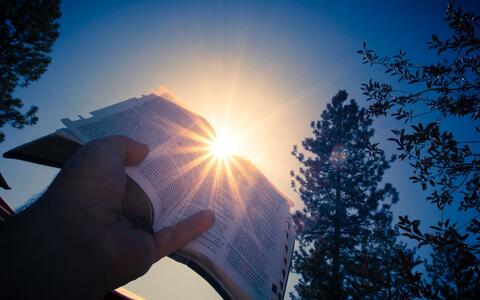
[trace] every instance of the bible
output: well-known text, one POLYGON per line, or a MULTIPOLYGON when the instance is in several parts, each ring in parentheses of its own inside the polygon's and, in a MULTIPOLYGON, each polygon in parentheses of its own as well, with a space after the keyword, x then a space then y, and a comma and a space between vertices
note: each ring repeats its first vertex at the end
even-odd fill
POLYGON ((283 299, 286 287, 294 244, 295 234, 290 211, 292 202, 278 189, 248 160, 235 156, 227 158, 215 157, 210 148, 211 141, 215 139, 215 131, 205 119, 182 106, 168 91, 134 98, 91 112, 91 117, 75 120, 63 119, 64 128, 4 153, 4 157, 18 159, 60 168, 80 146, 89 141, 114 135, 123 135, 149 146, 149 154, 139 165, 125 168, 128 178, 123 212, 126 216, 142 214, 154 231, 170 226, 201 210, 210 209, 215 212, 216 222, 208 231, 193 240, 181 249, 171 254, 171 258, 188 266, 211 284, 222 297, 229 299, 283 299))

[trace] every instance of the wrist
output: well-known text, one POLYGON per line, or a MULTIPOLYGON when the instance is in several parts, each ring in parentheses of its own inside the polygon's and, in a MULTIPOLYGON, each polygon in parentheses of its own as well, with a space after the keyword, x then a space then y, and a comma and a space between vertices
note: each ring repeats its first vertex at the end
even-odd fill
POLYGON ((98 233, 94 231, 89 218, 78 214, 66 213, 66 209, 60 209, 52 206, 56 201, 41 198, 29 208, 24 211, 2 226, 1 232, 0 249, 2 255, 8 262, 3 264, 0 273, 2 285, 7 286, 15 296, 38 297, 53 298, 84 299, 99 298, 105 294, 112 285, 108 282, 108 261, 105 256, 105 252, 100 243, 98 233), (8 257, 16 257, 15 261, 9 260, 8 257))

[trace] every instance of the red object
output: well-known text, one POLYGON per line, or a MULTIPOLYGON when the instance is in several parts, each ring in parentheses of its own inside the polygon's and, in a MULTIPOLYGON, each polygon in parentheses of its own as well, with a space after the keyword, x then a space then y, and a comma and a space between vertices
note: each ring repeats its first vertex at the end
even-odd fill
POLYGON ((4 200, 0 197, 0 222, 3 222, 11 218, 15 214, 14 212, 4 200))
MULTIPOLYGON (((14 212, 6 202, 0 196, 0 222, 3 222, 9 219, 15 214, 14 212)), ((3 177, 1 173, 0 174, 0 187, 7 190, 11 189, 6 181, 3 177)))

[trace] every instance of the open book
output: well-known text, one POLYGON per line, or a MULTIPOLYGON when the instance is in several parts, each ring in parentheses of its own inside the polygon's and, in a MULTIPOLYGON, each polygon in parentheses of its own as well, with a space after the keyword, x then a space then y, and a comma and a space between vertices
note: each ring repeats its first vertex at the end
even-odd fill
POLYGON ((138 98, 133 98, 91 113, 92 117, 75 120, 62 119, 66 128, 60 129, 54 133, 8 151, 4 156, 57 167, 61 167, 80 145, 92 140, 113 135, 123 135, 148 145, 150 150, 145 160, 135 167, 125 167, 129 178, 124 208, 125 215, 141 214, 149 220, 155 231, 174 224, 200 210, 209 209, 215 211, 216 221, 212 228, 171 255, 172 258, 187 265, 208 281, 224 298, 243 299, 282 299, 285 291, 294 243, 294 229, 289 211, 291 203, 256 167, 247 160, 237 157, 222 160, 212 155, 209 144, 216 134, 206 120, 179 105, 169 93, 159 95, 152 94, 138 98))

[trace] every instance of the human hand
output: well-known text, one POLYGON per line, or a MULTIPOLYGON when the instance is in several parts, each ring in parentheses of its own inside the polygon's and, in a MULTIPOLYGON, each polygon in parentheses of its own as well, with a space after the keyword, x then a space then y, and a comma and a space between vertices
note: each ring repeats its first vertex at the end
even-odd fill
POLYGON ((10 270, 12 279, 22 281, 24 275, 16 273, 22 272, 29 275, 25 279, 21 293, 25 293, 30 283, 34 283, 34 290, 41 295, 72 299, 76 298, 89 299, 102 297, 105 293, 144 274, 154 262, 178 249, 213 225, 215 217, 211 211, 200 212, 169 228, 161 230, 153 235, 142 229, 134 227, 122 214, 122 202, 124 198, 127 178, 123 166, 136 165, 144 159, 148 153, 148 147, 124 137, 111 137, 92 142, 84 146, 75 154, 61 171, 41 198, 23 213, 18 216, 8 225, 5 234, 13 239, 13 245, 23 248, 16 253, 12 247, 7 247, 20 262, 20 268, 10 270), (9 231, 15 231, 14 235, 8 235, 9 231))

